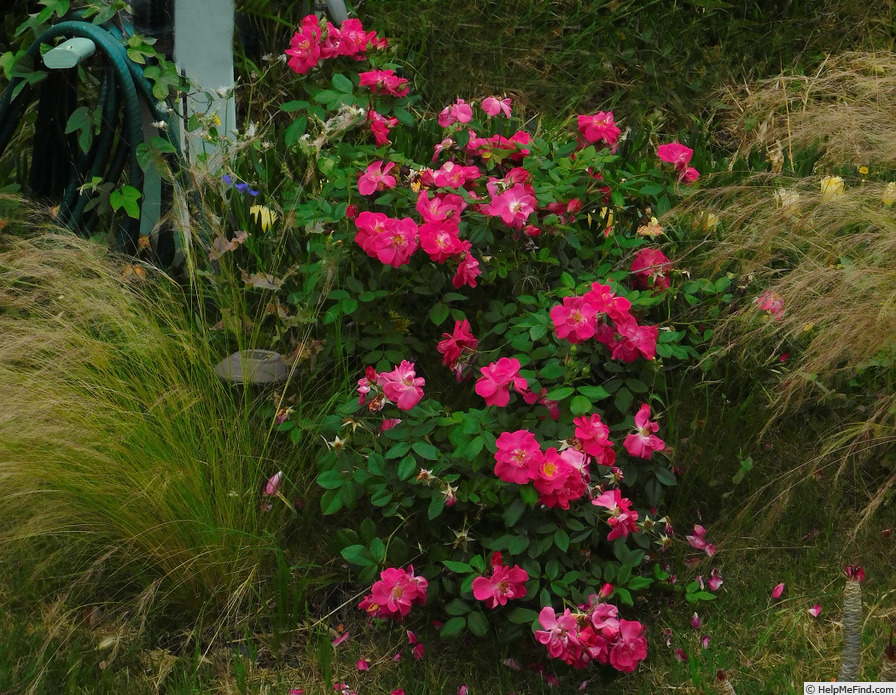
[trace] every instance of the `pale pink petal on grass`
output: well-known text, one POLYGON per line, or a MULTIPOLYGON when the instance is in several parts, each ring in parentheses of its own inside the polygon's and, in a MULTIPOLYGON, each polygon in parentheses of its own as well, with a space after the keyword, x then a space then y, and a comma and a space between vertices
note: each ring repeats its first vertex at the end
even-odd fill
POLYGON ((346 631, 337 637, 333 639, 332 644, 335 647, 341 644, 349 638, 349 633, 350 632, 346 631))
POLYGON ((283 471, 279 471, 271 477, 267 482, 263 493, 267 496, 273 496, 278 494, 282 483, 283 475, 283 471))
POLYGON ((813 617, 818 617, 822 609, 821 605, 816 605, 807 610, 813 617))

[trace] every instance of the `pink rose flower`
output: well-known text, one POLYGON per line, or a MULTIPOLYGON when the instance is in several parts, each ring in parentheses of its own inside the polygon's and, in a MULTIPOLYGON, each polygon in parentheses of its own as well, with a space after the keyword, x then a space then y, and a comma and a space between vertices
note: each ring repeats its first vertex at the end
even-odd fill
POLYGON ((452 285, 457 289, 465 285, 475 288, 477 284, 476 279, 481 273, 479 266, 479 261, 473 255, 470 250, 472 245, 469 241, 462 241, 461 246, 462 250, 459 255, 460 261, 459 265, 452 279, 452 285))
POLYGON ((579 416, 572 421, 576 426, 574 434, 576 438, 580 443, 584 452, 595 459, 598 464, 606 466, 612 466, 616 458, 612 443, 609 439, 609 428, 601 419, 599 414, 594 413, 589 416, 579 416))
POLYGON ((536 640, 545 645, 549 654, 553 658, 562 658, 570 647, 578 647, 580 643, 577 637, 577 620, 567 607, 562 615, 557 616, 552 607, 546 606, 539 612, 538 621, 543 629, 534 631, 536 640))
POLYGON ((495 475, 503 481, 522 485, 533 479, 542 462, 544 456, 534 434, 526 430, 518 430, 514 432, 504 432, 496 440, 497 449, 495 456, 496 463, 494 471, 495 475))
POLYGON ((367 118, 377 146, 389 145, 391 142, 388 138, 390 130, 398 124, 397 118, 391 117, 385 117, 378 113, 374 109, 368 110, 367 118))
POLYGON ((660 159, 665 162, 674 164, 677 168, 688 165, 693 154, 693 150, 683 145, 676 140, 671 143, 662 145, 657 149, 657 154, 660 159))
POLYGON ((463 246, 459 236, 459 228, 454 220, 445 220, 425 222, 418 230, 420 245, 424 252, 434 261, 441 264, 463 252, 463 246))
POLYGON ((308 15, 302 20, 299 31, 294 34, 290 42, 290 47, 285 52, 289 59, 287 63, 289 68, 299 74, 305 74, 318 64, 321 54, 321 31, 318 19, 315 15, 308 15))
POLYGON ((497 552, 493 556, 492 561, 493 571, 491 577, 487 578, 483 576, 477 577, 473 580, 472 587, 474 597, 478 600, 486 602, 488 607, 493 609, 500 605, 505 605, 509 599, 522 598, 527 594, 524 584, 530 579, 528 573, 517 565, 509 567, 503 565, 501 554, 497 552))
POLYGON ((425 380, 421 377, 415 377, 415 364, 405 360, 391 372, 382 372, 378 375, 377 384, 382 387, 385 396, 401 410, 411 410, 423 397, 423 387, 425 380))
POLYGON ((615 124, 612 112, 604 112, 602 111, 590 116, 586 115, 580 115, 577 117, 578 123, 578 129, 585 140, 589 143, 596 143, 602 141, 614 151, 622 131, 615 124))
POLYGON ((449 126, 457 122, 464 123, 468 123, 472 118, 472 107, 462 99, 457 99, 455 104, 444 108, 440 113, 437 119, 440 126, 444 128, 449 126))
POLYGON ((380 260, 384 264, 399 267, 409 262, 410 258, 418 247, 418 227, 412 218, 393 219, 388 218, 385 232, 374 237, 369 241, 370 250, 367 250, 368 254, 380 260))
POLYGON ((397 97, 401 97, 405 96, 409 93, 408 80, 397 76, 393 70, 374 70, 360 73, 360 86, 370 88, 371 92, 375 94, 385 94, 397 97))
POLYGON ((595 319, 597 312, 594 306, 582 297, 573 296, 563 298, 562 305, 555 305, 550 312, 550 316, 554 324, 555 335, 560 339, 566 339, 573 344, 581 343, 595 335, 595 319))
POLYGON ((495 97, 491 96, 482 100, 481 106, 486 114, 491 117, 498 116, 499 113, 503 112, 505 116, 509 118, 511 115, 511 102, 510 98, 506 98, 499 100, 495 97))
POLYGON ((358 190, 361 195, 370 195, 375 192, 393 188, 396 184, 396 178, 388 173, 396 166, 394 162, 385 163, 380 160, 372 163, 367 167, 365 172, 361 174, 358 180, 358 190))
POLYGON ((625 438, 623 445, 631 456, 647 459, 651 459, 653 451, 662 451, 666 445, 655 433, 659 428, 658 423, 650 421, 651 407, 647 404, 642 404, 635 417, 635 423, 636 431, 625 438))
POLYGON ((476 381, 475 392, 485 399, 486 405, 496 405, 504 408, 509 402, 509 387, 512 383, 519 392, 527 388, 527 381, 518 375, 521 365, 517 359, 502 357, 498 361, 481 368, 481 377, 476 381))
POLYGON ((644 634, 647 630, 640 622, 619 619, 619 641, 609 652, 609 662, 612 667, 622 672, 631 673, 636 669, 638 662, 647 657, 647 643, 644 634))

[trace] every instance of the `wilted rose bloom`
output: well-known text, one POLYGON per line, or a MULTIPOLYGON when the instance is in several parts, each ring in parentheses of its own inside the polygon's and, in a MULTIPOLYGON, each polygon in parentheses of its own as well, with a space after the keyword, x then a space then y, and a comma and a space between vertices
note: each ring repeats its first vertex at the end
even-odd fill
POLYGON ((783 187, 775 190, 774 195, 775 200, 778 207, 784 208, 797 205, 799 201, 800 197, 798 192, 783 187))
POLYGON ((777 293, 767 290, 762 293, 756 300, 760 310, 768 312, 772 316, 778 321, 782 320, 784 311, 784 303, 782 297, 777 293))
POLYGON ((662 290, 669 288, 670 282, 666 274, 671 268, 671 261, 659 249, 651 248, 644 248, 637 253, 631 265, 631 271, 634 276, 634 283, 638 288, 662 290))
POLYGON ((883 193, 882 198, 883 203, 888 207, 892 206, 896 200, 896 182, 888 182, 883 193))
POLYGON ((822 198, 826 200, 829 200, 844 194, 845 187, 843 179, 838 176, 827 176, 822 179, 820 186, 822 198))

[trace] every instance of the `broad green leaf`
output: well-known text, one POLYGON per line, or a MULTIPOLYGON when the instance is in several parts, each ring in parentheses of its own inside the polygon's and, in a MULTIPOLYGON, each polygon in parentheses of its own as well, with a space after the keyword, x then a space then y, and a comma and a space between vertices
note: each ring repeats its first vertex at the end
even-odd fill
POLYGON ((320 504, 321 510, 324 515, 334 514, 344 506, 338 489, 326 491, 321 498, 320 504))
POLYGON ((451 616, 462 616, 468 614, 471 610, 471 606, 464 600, 460 598, 456 598, 445 605, 445 612, 451 616))
POLYGON ((464 574, 474 571, 471 565, 467 563, 449 560, 443 560, 442 563, 445 567, 454 572, 464 574))
POLYGON ((369 565, 376 564, 368 548, 359 544, 343 548, 341 552, 342 557, 349 563, 355 565, 364 567, 369 565))
POLYGON ((387 459, 396 459, 405 456, 409 451, 411 447, 410 443, 406 441, 400 441, 387 450, 383 456, 387 459))
POLYGON ((348 94, 352 93, 354 86, 351 79, 350 79, 344 75, 336 73, 331 79, 334 88, 341 92, 348 94))
POLYGON ((438 460, 439 456, 438 449, 433 445, 425 441, 417 440, 411 446, 415 453, 425 459, 431 461, 438 460))
POLYGON ((580 395, 577 395, 571 400, 569 409, 572 414, 577 416, 586 414, 592 410, 592 404, 590 400, 584 396, 580 395))
POLYGON ((337 470, 327 470, 319 474, 317 478, 317 483, 323 488, 329 490, 333 490, 342 486, 344 480, 342 472, 337 470))
POLYGON ((432 307, 429 313, 430 320, 436 325, 440 325, 448 318, 450 309, 446 304, 439 302, 432 307))
POLYGON ((381 564, 385 559, 386 550, 385 545, 381 539, 376 537, 371 540, 369 547, 370 555, 377 564, 381 564))
POLYGON ((488 622, 483 613, 478 611, 470 613, 467 617, 467 625, 472 633, 478 637, 482 637, 486 635, 488 631, 488 622))
POLYGON ((521 607, 515 607, 507 613, 507 619, 514 624, 529 624, 537 620, 539 614, 538 611, 521 607))
POLYGON ((456 638, 462 633, 466 625, 466 621, 464 617, 457 616, 450 619, 444 623, 439 631, 440 637, 444 639, 456 638))

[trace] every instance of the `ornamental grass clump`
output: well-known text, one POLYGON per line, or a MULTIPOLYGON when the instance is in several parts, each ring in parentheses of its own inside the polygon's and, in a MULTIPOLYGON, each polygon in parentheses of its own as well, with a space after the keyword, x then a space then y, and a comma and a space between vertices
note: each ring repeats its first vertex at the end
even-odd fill
POLYGON ((252 420, 243 398, 213 374, 219 357, 196 331, 202 308, 192 306, 180 288, 157 270, 110 256, 100 244, 58 232, 47 222, 11 223, 0 237, 0 446, 0 518, 4 546, 39 547, 42 558, 34 570, 71 598, 70 609, 85 600, 132 609, 135 601, 143 617, 175 610, 187 629, 202 615, 219 619, 218 628, 239 624, 252 609, 256 588, 267 574, 273 555, 273 534, 291 514, 282 508, 264 511, 264 483, 277 469, 268 460, 267 430, 252 420))
MULTIPOLYGON (((896 274, 891 260, 896 252, 896 172, 892 165, 896 144, 895 56, 884 53, 831 56, 813 76, 785 76, 753 85, 733 97, 735 115, 729 120, 727 134, 740 152, 731 167, 749 166, 754 173, 723 172, 709 180, 677 209, 695 232, 692 253, 674 260, 700 273, 724 273, 734 284, 741 308, 715 330, 719 355, 739 356, 754 375, 759 374, 771 406, 763 424, 768 430, 821 406, 837 421, 803 464, 790 472, 797 478, 810 478, 822 465, 835 464, 832 479, 839 480, 850 463, 861 463, 864 504, 852 533, 858 532, 891 493, 894 477, 885 463, 895 442, 892 357, 896 351, 896 274)), ((775 481, 775 506, 782 507, 795 486, 775 481)), ((770 500, 766 489, 754 498, 764 505, 770 500)))

